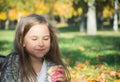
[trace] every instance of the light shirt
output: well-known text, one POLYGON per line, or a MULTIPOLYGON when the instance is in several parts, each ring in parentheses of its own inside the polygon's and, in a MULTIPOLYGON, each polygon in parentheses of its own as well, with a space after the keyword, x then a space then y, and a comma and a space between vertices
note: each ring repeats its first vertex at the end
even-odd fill
POLYGON ((38 82, 45 82, 47 78, 48 80, 48 82, 51 82, 50 76, 47 75, 47 65, 45 60, 44 59, 42 67, 39 73, 37 73, 37 78, 38 82))

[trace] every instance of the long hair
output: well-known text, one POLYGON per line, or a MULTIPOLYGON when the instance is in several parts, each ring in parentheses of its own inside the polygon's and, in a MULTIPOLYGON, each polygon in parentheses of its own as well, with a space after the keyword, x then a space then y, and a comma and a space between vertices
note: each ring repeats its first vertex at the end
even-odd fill
POLYGON ((55 29, 48 21, 44 16, 34 14, 30 14, 32 15, 29 15, 21 19, 18 23, 16 29, 16 31, 14 43, 14 48, 17 53, 19 53, 20 56, 19 61, 20 59, 19 66, 19 70, 21 73, 21 78, 22 76, 21 82, 37 82, 36 78, 36 74, 31 64, 31 60, 29 56, 25 51, 23 45, 23 41, 25 36, 32 26, 38 24, 46 24, 48 28, 50 33, 51 43, 50 49, 46 55, 45 54, 44 58, 53 62, 59 65, 63 65, 66 71, 65 73, 66 77, 66 82, 68 82, 69 76, 67 67, 64 65, 61 59, 61 54, 59 49, 57 37, 55 33, 55 29))

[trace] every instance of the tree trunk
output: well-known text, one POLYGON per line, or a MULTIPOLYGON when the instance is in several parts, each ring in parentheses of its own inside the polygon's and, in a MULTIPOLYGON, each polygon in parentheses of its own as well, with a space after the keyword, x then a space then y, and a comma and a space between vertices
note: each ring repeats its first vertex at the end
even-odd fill
POLYGON ((84 13, 81 17, 80 22, 80 27, 79 28, 80 32, 84 32, 85 30, 85 22, 86 24, 84 13))
POLYGON ((113 29, 116 33, 118 30, 118 0, 115 0, 115 4, 114 7, 115 5, 115 9, 114 20, 113 25, 113 29))
POLYGON ((95 35, 97 30, 96 21, 96 10, 94 4, 95 3, 88 2, 88 6, 89 6, 88 10, 88 14, 87 17, 88 15, 87 20, 87 34, 90 35, 95 35))
POLYGON ((0 19, 0 30, 2 28, 2 24, 0 19))
POLYGON ((60 23, 65 23, 65 18, 62 16, 60 16, 60 23))
POLYGON ((120 23, 120 10, 118 16, 119 14, 118 18, 119 16, 118 20, 120 23))
POLYGON ((5 22, 5 30, 8 30, 9 26, 9 20, 8 18, 5 22))
POLYGON ((9 26, 9 14, 8 16, 9 12, 7 9, 6 14, 7 18, 5 22, 5 30, 8 30, 9 26))

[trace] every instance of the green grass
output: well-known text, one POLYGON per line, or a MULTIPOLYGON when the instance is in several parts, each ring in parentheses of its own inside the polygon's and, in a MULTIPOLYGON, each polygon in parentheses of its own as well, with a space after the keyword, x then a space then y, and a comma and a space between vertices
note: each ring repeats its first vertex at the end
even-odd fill
POLYGON ((13 51, 13 43, 15 31, 13 30, 0 30, 0 54, 5 56, 9 54, 9 53, 13 51))
POLYGON ((62 53, 64 56, 67 61, 68 59, 69 64, 72 66, 74 66, 76 62, 80 61, 83 62, 87 60, 91 61, 88 63, 93 64, 103 64, 110 65, 108 66, 116 69, 117 69, 119 65, 120 59, 120 34, 119 32, 115 32, 111 30, 109 31, 106 30, 98 31, 96 35, 94 36, 90 36, 85 33, 86 32, 80 33, 78 28, 72 27, 67 27, 63 28, 59 28, 60 32, 58 35, 59 39, 59 42, 62 53), (80 50, 80 48, 84 48, 84 50, 80 50))

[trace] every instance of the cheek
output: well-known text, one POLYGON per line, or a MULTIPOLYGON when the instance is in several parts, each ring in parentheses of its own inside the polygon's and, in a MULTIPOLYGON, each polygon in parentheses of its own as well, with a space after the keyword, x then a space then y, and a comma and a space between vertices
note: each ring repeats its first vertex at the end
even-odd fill
POLYGON ((50 41, 46 43, 46 44, 49 49, 51 45, 50 41))
POLYGON ((29 48, 33 48, 35 46, 32 44, 26 44, 26 46, 25 47, 29 49, 29 48))
POLYGON ((51 47, 51 45, 50 41, 46 41, 48 42, 44 42, 44 47, 46 50, 47 53, 50 49, 51 47))
POLYGON ((26 42, 25 44, 25 48, 29 51, 33 49, 35 45, 35 43, 30 42, 26 42))

